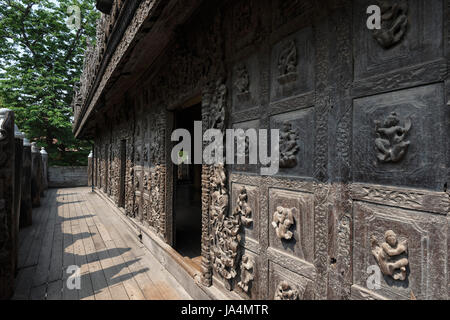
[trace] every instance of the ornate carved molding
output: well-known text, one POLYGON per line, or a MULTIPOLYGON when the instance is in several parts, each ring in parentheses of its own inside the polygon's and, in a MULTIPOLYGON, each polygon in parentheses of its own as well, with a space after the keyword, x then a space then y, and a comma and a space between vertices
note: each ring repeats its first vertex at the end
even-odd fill
POLYGON ((424 190, 411 189, 377 185, 352 184, 351 187, 352 198, 359 200, 400 207, 409 209, 433 212, 445 215, 447 215, 450 210, 450 200, 448 196, 445 192, 435 192, 424 190))

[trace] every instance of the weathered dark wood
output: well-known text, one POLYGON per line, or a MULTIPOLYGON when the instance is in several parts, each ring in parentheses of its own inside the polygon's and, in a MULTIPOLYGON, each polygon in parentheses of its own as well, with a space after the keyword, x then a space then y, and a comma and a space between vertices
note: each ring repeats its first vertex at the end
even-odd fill
POLYGON ((20 228, 29 227, 32 223, 32 212, 31 189, 31 145, 27 139, 24 142, 23 152, 22 161, 23 159, 22 165, 23 169, 22 180, 22 191, 20 211, 20 228))
POLYGON ((14 228, 14 258, 14 264, 13 269, 16 274, 17 271, 19 242, 20 213, 21 213, 22 180, 23 180, 23 138, 21 132, 15 132, 15 161, 14 166, 15 170, 14 177, 14 222, 13 220, 14 228))
POLYGON ((27 263, 20 266, 13 299, 41 299, 53 300, 66 299, 71 300, 112 299, 116 300, 143 299, 161 300, 166 299, 191 299, 173 278, 152 256, 148 251, 142 249, 142 245, 130 235, 126 225, 110 210, 110 205, 97 195, 89 193, 90 188, 67 188, 65 189, 50 189, 38 210, 38 215, 32 227, 35 232, 31 232, 21 239, 21 255, 27 255, 27 263), (69 290, 66 284, 68 279, 67 267, 74 265, 81 268, 81 290, 69 290), (26 244, 31 237, 31 248, 26 244), (140 262, 145 259, 145 263, 140 262))
MULTIPOLYGON (((361 299, 378 298, 407 299, 413 295, 420 299, 450 299, 449 278, 438 273, 449 268, 448 228, 450 168, 450 111, 449 107, 450 85, 448 66, 450 55, 450 0, 425 1, 389 0, 296 1, 270 0, 157 1, 145 0, 137 7, 134 20, 114 18, 118 30, 110 32, 104 21, 98 25, 98 47, 90 49, 74 104, 76 138, 93 138, 95 143, 90 168, 97 191, 125 210, 126 220, 146 236, 149 248, 163 239, 167 246, 154 250, 160 262, 170 255, 182 268, 198 270, 185 265, 186 260, 174 253, 176 235, 174 202, 178 198, 175 167, 171 160, 171 135, 175 125, 175 113, 200 102, 203 129, 278 129, 280 133, 280 170, 273 176, 260 176, 261 165, 202 166, 201 186, 202 226, 192 237, 201 240, 201 272, 195 280, 202 283, 202 290, 211 285, 224 294, 236 294, 245 299, 361 299), (367 7, 378 3, 383 14, 381 30, 370 30, 367 26, 367 7), (382 269, 381 288, 377 290, 368 288, 369 266, 382 269), (387 253, 390 246, 401 253, 393 257, 387 253)), ((87 228, 92 235, 92 247, 114 249, 109 238, 115 227, 104 224, 106 231, 93 219, 87 228)), ((116 1, 118 13, 127 8, 116 1)), ((130 297, 133 291, 125 285, 125 290, 130 297)), ((116 288, 118 297, 123 293, 121 288, 116 288)), ((169 269, 181 277, 176 268, 169 269)))
POLYGON ((41 206, 42 177, 42 160, 41 155, 36 143, 32 143, 31 150, 31 192, 32 204, 33 208, 41 206))
POLYGON ((16 218, 14 193, 15 189, 15 148, 14 125, 14 112, 7 109, 0 109, 0 300, 9 299, 13 293, 17 250, 16 245, 16 218))

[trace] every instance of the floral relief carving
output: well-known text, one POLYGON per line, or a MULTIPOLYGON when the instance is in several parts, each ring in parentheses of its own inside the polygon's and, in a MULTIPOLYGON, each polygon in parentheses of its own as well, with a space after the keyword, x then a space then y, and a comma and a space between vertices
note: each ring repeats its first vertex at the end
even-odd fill
POLYGON ((407 256, 408 252, 408 240, 399 241, 395 232, 389 229, 385 234, 383 243, 380 246, 377 239, 375 236, 371 236, 372 253, 380 268, 382 273, 387 276, 391 276, 394 280, 398 280, 402 281, 406 279, 407 273, 407 267, 409 263, 407 256))
POLYGON ((228 217, 228 203, 229 199, 228 192, 226 188, 226 175, 224 165, 220 164, 214 166, 211 178, 211 185, 212 191, 211 200, 210 217, 212 229, 211 241, 212 246, 213 268, 225 281, 225 286, 231 291, 231 281, 237 276, 237 263, 239 243, 241 239, 240 234, 241 221, 239 213, 234 211, 232 215, 228 217))
POLYGON ((279 206, 276 210, 273 215, 272 224, 273 228, 275 228, 277 237, 282 240, 291 240, 293 237, 293 232, 288 230, 294 225, 295 221, 294 215, 297 209, 293 208, 290 209, 279 206))
POLYGON ((373 35, 376 41, 385 49, 389 49, 399 43, 404 37, 407 31, 408 25, 408 5, 407 0, 394 1, 390 0, 380 0, 378 3, 381 10, 381 29, 376 29, 373 31, 373 35))
POLYGON ((378 160, 385 163, 394 162, 398 162, 403 158, 407 151, 411 141, 405 141, 406 137, 412 126, 410 118, 406 120, 403 126, 400 124, 400 120, 396 112, 392 112, 382 123, 379 121, 375 121, 377 138, 375 139, 375 143, 377 151, 377 156, 378 160))
POLYGON ((150 225, 156 229, 158 233, 162 234, 162 231, 160 223, 161 217, 161 204, 160 181, 160 175, 161 175, 159 166, 157 166, 154 171, 151 172, 151 182, 149 186, 150 190, 150 202, 151 206, 150 221, 149 220, 150 225))

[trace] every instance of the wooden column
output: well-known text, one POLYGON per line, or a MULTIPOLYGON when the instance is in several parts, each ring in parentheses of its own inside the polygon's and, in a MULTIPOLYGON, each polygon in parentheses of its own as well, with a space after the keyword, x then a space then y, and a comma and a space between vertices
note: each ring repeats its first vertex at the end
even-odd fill
POLYGON ((14 287, 14 269, 15 259, 14 244, 15 232, 14 223, 15 219, 14 214, 14 164, 15 160, 14 119, 14 113, 7 109, 0 109, 0 300, 4 299, 8 299, 12 296, 14 287))

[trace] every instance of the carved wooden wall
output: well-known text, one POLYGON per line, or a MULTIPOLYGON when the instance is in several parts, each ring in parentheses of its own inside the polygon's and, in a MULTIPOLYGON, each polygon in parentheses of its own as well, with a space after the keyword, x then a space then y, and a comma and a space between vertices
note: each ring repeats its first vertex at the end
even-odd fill
POLYGON ((449 298, 448 279, 444 272, 448 266, 449 218, 450 199, 447 189, 450 174, 449 109, 446 103, 450 94, 448 73, 450 1, 378 1, 385 15, 381 30, 374 32, 366 28, 366 8, 374 1, 300 1, 264 0, 229 0, 223 7, 204 4, 191 23, 176 34, 175 42, 141 80, 98 126, 96 145, 96 185, 117 200, 120 162, 120 141, 126 140, 126 167, 125 210, 127 215, 143 223, 170 244, 172 240, 172 197, 173 185, 170 136, 173 123, 171 111, 193 97, 202 95, 203 128, 243 128, 280 129, 280 171, 274 177, 259 176, 259 166, 247 165, 216 167, 204 165, 202 175, 202 269, 202 283, 230 289, 249 299, 365 299, 378 298, 411 299, 449 298), (367 286, 369 266, 378 266, 383 273, 380 290, 370 290, 367 286))

